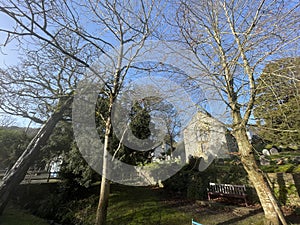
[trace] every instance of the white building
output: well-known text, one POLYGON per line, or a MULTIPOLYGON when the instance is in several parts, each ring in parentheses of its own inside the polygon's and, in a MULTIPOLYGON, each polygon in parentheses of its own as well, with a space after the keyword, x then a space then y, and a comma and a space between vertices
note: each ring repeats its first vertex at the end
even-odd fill
POLYGON ((237 151, 237 146, 233 137, 222 123, 215 119, 199 111, 192 119, 184 131, 184 140, 186 156, 186 163, 191 156, 196 157, 201 157, 209 163, 215 158, 227 158, 230 156, 229 152, 237 151))

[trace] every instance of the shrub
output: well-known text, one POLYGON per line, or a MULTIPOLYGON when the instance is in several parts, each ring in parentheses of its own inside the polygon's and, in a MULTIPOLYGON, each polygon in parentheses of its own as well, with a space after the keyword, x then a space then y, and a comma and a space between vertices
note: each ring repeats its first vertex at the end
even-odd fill
POLYGON ((207 188, 209 182, 225 183, 240 184, 247 184, 247 177, 246 172, 243 168, 241 164, 230 160, 222 165, 220 165, 214 162, 204 171, 200 172, 198 169, 199 159, 193 157, 188 164, 172 177, 163 182, 164 188, 170 191, 179 193, 188 198, 195 199, 203 200, 207 198, 207 188))

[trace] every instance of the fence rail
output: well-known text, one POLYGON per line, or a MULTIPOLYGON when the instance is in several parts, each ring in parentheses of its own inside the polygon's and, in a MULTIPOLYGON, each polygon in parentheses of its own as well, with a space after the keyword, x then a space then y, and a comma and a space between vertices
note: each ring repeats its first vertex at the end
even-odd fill
MULTIPOLYGON (((21 183, 21 184, 40 183, 58 182, 60 179, 59 172, 51 172, 43 170, 28 170, 25 176, 25 177, 21 183)), ((7 170, 0 170, 0 179, 1 181, 7 172, 7 170)))

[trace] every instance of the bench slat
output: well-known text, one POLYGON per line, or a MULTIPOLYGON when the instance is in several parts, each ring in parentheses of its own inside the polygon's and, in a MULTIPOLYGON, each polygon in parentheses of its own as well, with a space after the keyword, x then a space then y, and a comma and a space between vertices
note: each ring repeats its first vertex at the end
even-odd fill
POLYGON ((209 186, 207 190, 208 192, 208 199, 210 200, 212 195, 218 196, 227 197, 241 198, 245 200, 246 207, 247 205, 247 201, 246 197, 247 197, 246 191, 246 187, 247 186, 243 185, 223 184, 209 183, 209 186))

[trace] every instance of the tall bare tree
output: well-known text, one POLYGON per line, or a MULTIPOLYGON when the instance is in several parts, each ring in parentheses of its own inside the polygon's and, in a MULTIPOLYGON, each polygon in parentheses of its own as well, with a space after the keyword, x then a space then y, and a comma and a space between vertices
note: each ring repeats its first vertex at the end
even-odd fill
POLYGON ((12 39, 16 39, 21 42, 27 39, 32 39, 37 40, 46 45, 52 46, 55 50, 72 59, 74 63, 78 64, 88 69, 104 82, 106 93, 109 99, 108 116, 104 118, 105 126, 103 166, 100 196, 95 225, 105 224, 108 203, 109 187, 109 182, 106 178, 106 155, 108 152, 110 139, 112 130, 110 113, 114 102, 120 92, 125 78, 133 60, 137 56, 145 41, 152 33, 154 28, 159 20, 158 16, 163 8, 163 4, 158 1, 145 1, 141 0, 129 1, 120 1, 116 0, 112 1, 95 1, 89 0, 82 3, 79 1, 66 1, 62 0, 54 1, 21 1, 17 2, 10 0, 8 1, 1 1, 0 13, 5 15, 9 21, 15 24, 11 27, 0 27, 0 32, 7 33, 7 40, 5 44, 9 43, 12 39), (99 72, 92 67, 90 62, 101 55, 109 61, 110 70, 103 69, 99 72), (77 47, 75 48, 67 42, 63 38, 66 33, 77 40, 77 47))
MULTIPOLYGON (((23 153, 15 163, 3 179, 0 189, 0 212, 2 213, 11 194, 15 188, 24 178, 28 169, 32 164, 39 153, 41 148, 45 145, 54 128, 59 121, 64 118, 71 105, 73 96, 72 91, 81 73, 80 66, 71 63, 70 57, 58 53, 50 46, 36 44, 43 50, 24 49, 27 57, 23 59, 18 66, 12 66, 5 69, 0 69, 0 82, 1 110, 11 115, 23 117, 42 125, 40 130, 31 141, 23 153)), ((67 37, 65 34, 65 39, 72 43, 67 37)))
POLYGON ((40 149, 45 145, 48 139, 57 123, 61 120, 65 112, 70 106, 72 102, 72 98, 70 97, 60 102, 60 107, 57 108, 45 123, 39 131, 31 141, 25 150, 16 162, 12 167, 6 174, 0 187, 0 210, 1 215, 8 202, 11 194, 15 189, 19 183, 23 180, 25 176, 27 171, 32 164, 36 158, 38 154, 40 149))
MULTIPOLYGON (((38 124, 43 124, 49 117, 60 99, 70 95, 76 86, 78 81, 84 72, 83 67, 79 64, 74 62, 71 57, 67 56, 56 51, 54 47, 50 45, 35 41, 33 47, 29 49, 23 48, 22 51, 25 56, 19 63, 18 65, 0 69, 1 103, 0 109, 7 114, 21 117, 29 119, 38 124)), ((65 32, 63 38, 66 43, 66 46, 78 51, 82 50, 76 40, 66 33, 65 32)), ((88 61, 87 57, 83 58, 83 60, 88 61)))
POLYGON ((265 214, 266 224, 273 224, 286 223, 283 215, 275 199, 262 171, 257 166, 251 144, 247 136, 247 125, 251 117, 254 103, 257 94, 256 81, 264 66, 268 61, 283 55, 287 56, 292 53, 299 52, 297 41, 299 41, 300 5, 298 1, 256 0, 224 0, 216 1, 212 0, 202 1, 184 0, 179 3, 175 1, 177 8, 176 19, 178 28, 179 42, 191 51, 197 59, 194 64, 198 66, 200 73, 192 78, 201 82, 209 82, 205 84, 218 95, 219 102, 225 106, 226 111, 231 113, 226 123, 237 140, 241 160, 248 175, 257 192, 265 214))

